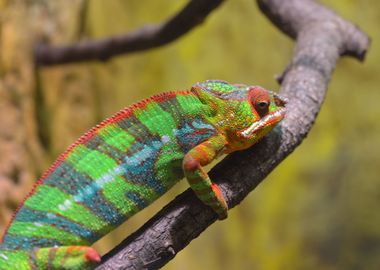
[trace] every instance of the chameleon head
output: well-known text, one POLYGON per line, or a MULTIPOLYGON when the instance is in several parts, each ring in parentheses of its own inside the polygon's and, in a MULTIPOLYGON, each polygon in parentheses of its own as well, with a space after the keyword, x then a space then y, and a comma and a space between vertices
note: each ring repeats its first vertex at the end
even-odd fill
POLYGON ((266 90, 258 86, 248 86, 247 89, 247 102, 250 106, 250 111, 252 115, 251 121, 250 125, 243 129, 238 132, 238 136, 241 136, 249 141, 254 143, 264 136, 270 131, 283 119, 285 115, 286 109, 285 110, 286 101, 277 94, 271 91, 266 90))
POLYGON ((228 141, 228 146, 225 152, 230 152, 250 147, 270 131, 284 118, 286 101, 277 94, 258 86, 234 85, 229 84, 223 81, 213 81, 199 83, 193 87, 193 91, 195 90, 202 101, 212 107, 215 111, 210 118, 210 123, 215 123, 216 127, 225 134, 228 141))

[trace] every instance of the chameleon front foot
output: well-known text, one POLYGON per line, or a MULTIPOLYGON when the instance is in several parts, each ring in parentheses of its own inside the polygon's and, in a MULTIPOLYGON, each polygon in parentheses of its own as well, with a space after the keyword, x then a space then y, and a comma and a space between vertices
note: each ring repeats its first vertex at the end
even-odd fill
POLYGON ((185 156, 183 162, 183 167, 184 173, 191 187, 199 199, 205 204, 211 207, 216 213, 220 220, 227 218, 228 206, 217 184, 212 183, 207 173, 202 167, 208 164, 223 151, 226 142, 224 136, 217 136, 209 139, 190 150, 185 156))

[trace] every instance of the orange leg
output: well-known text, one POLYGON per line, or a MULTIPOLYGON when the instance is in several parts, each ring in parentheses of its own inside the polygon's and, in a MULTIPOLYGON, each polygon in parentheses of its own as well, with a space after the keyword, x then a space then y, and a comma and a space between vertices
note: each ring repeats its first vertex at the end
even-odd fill
POLYGON ((208 164, 223 152, 226 142, 225 138, 222 136, 217 136, 209 139, 190 150, 185 156, 183 162, 183 170, 188 182, 198 198, 205 204, 211 207, 218 215, 219 219, 225 219, 227 215, 228 206, 218 186, 214 183, 212 183, 207 173, 204 171, 203 166, 208 164))

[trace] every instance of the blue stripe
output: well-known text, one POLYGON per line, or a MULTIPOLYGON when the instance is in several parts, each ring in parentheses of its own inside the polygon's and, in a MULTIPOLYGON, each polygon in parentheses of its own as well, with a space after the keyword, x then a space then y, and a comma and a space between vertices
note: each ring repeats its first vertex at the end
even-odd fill
POLYGON ((137 140, 144 141, 148 138, 150 139, 154 139, 156 137, 151 134, 151 133, 147 127, 141 123, 141 122, 137 117, 132 114, 128 118, 121 120, 117 123, 117 125, 131 135, 137 140))
POLYGON ((154 177, 154 163, 161 150, 161 137, 152 135, 148 128, 135 116, 132 113, 129 117, 118 122, 117 125, 136 139, 135 143, 132 144, 125 154, 124 162, 121 164, 125 172, 124 176, 125 180, 129 182, 147 186, 154 190, 156 193, 161 194, 165 193, 166 189, 160 180, 154 177), (151 153, 149 157, 145 156, 147 152, 151 153), (145 155, 143 160, 139 155, 141 154, 145 155), (127 160, 131 161, 130 165, 127 160))
POLYGON ((83 194, 77 193, 76 198, 82 198, 79 202, 91 210, 94 214, 99 216, 109 224, 112 225, 118 225, 125 220, 125 216, 120 213, 103 195, 102 190, 98 189, 94 186, 90 195, 83 194))
POLYGON ((144 200, 140 194, 133 192, 126 192, 125 196, 130 200, 133 202, 137 205, 139 209, 141 209, 145 208, 148 204, 148 202, 144 200))
POLYGON ((153 141, 142 144, 138 142, 132 145, 130 150, 131 154, 127 155, 125 158, 125 163, 121 164, 125 173, 125 179, 128 179, 128 181, 142 185, 146 185, 154 190, 159 194, 164 194, 167 190, 165 186, 163 186, 162 182, 154 176, 154 168, 155 162, 162 148, 162 142, 154 139, 153 141))
POLYGON ((61 243, 55 239, 33 237, 21 236, 13 235, 8 233, 5 237, 3 242, 2 244, 2 248, 7 249, 17 250, 18 249, 30 249, 34 247, 46 247, 61 246, 65 245, 65 243, 61 243))
POLYGON ((43 183, 53 187, 56 187, 68 194, 75 194, 80 188, 88 185, 92 183, 92 179, 84 174, 77 172, 68 162, 62 161, 58 167, 45 179, 43 183))
POLYGON ((85 146, 90 149, 103 153, 110 157, 117 162, 122 162, 123 158, 125 157, 125 153, 124 153, 118 149, 106 143, 104 139, 98 135, 94 135, 90 140, 85 143, 85 146))
POLYGON ((217 130, 211 125, 198 118, 193 119, 195 120, 190 121, 190 119, 185 120, 178 129, 175 130, 175 134, 179 145, 184 153, 186 153, 204 141, 213 136, 217 135, 217 130))
POLYGON ((78 236, 86 241, 93 242, 101 236, 97 234, 93 231, 80 225, 73 222, 65 218, 52 213, 45 212, 31 209, 25 206, 23 206, 17 214, 15 220, 19 222, 34 222, 42 224, 47 224, 57 228, 61 230, 78 236))
POLYGON ((81 204, 91 211, 94 215, 98 216, 111 225, 117 225, 125 219, 123 215, 105 198, 101 190, 97 189, 95 185, 93 185, 94 181, 88 176, 82 173, 77 172, 71 165, 63 161, 49 176, 49 177, 45 179, 44 184, 55 187, 59 189, 67 194, 71 195, 75 198, 79 198, 81 199, 76 201, 81 204))
POLYGON ((192 126, 198 130, 204 129, 215 132, 216 131, 214 127, 211 125, 205 122, 198 118, 194 119, 195 120, 191 122, 192 126))

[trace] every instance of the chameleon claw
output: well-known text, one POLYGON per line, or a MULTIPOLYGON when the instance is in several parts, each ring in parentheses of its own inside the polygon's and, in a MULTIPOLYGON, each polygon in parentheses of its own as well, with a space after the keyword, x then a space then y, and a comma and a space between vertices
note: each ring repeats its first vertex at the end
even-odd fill
POLYGON ((93 248, 89 248, 85 255, 86 259, 91 262, 98 263, 101 261, 101 258, 98 252, 94 249, 93 248))
POLYGON ((218 200, 221 204, 216 207, 218 208, 214 209, 218 216, 218 219, 221 220, 226 219, 228 216, 228 206, 222 193, 219 186, 217 184, 213 183, 212 186, 212 188, 217 197, 218 200))

